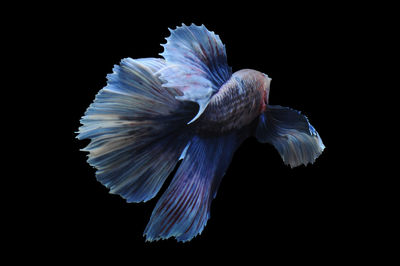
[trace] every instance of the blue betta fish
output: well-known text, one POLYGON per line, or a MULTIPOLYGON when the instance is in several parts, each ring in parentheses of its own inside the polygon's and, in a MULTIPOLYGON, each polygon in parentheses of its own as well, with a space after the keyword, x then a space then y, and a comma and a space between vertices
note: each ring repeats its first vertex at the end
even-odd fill
POLYGON ((309 123, 307 118, 298 111, 285 107, 268 104, 271 79, 267 75, 255 70, 245 69, 233 73, 227 62, 225 47, 217 35, 207 30, 205 26, 187 25, 175 28, 167 39, 161 58, 123 59, 119 65, 115 65, 112 73, 107 76, 107 85, 101 89, 81 120, 78 139, 91 139, 89 145, 82 150, 88 152, 88 163, 97 169, 96 178, 114 194, 118 194, 129 202, 145 202, 156 196, 165 181, 180 160, 181 164, 168 187, 157 203, 144 232, 146 239, 150 241, 174 237, 179 241, 188 241, 202 232, 210 216, 210 206, 235 151, 246 138, 254 135, 261 143, 270 143, 277 149, 284 162, 292 167, 313 163, 325 148, 318 133, 309 123))

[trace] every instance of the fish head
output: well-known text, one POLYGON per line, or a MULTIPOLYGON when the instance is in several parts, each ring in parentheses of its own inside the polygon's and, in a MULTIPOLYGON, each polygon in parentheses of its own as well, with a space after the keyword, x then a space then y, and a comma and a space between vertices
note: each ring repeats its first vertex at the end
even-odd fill
POLYGON ((264 78, 263 83, 263 99, 265 104, 268 104, 269 99, 270 85, 272 80, 268 75, 263 73, 264 78))
POLYGON ((260 72, 262 75, 259 76, 259 84, 257 87, 261 95, 261 99, 260 110, 259 112, 260 114, 264 112, 265 111, 268 104, 269 98, 270 84, 272 79, 267 75, 263 73, 260 72))

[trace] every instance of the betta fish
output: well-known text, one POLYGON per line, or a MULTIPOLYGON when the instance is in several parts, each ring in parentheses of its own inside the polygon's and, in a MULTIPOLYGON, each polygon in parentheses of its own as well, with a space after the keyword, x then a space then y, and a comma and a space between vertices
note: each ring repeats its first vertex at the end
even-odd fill
POLYGON ((314 162, 325 148, 319 135, 306 116, 291 108, 268 104, 271 79, 267 74, 251 69, 244 69, 233 73, 227 62, 225 46, 218 36, 203 26, 183 25, 171 31, 160 58, 123 59, 107 77, 107 85, 100 90, 80 121, 82 125, 79 129, 77 139, 91 139, 87 147, 81 150, 89 152, 87 162, 96 169, 96 178, 114 194, 118 194, 128 202, 145 202, 155 197, 179 161, 181 161, 171 182, 156 204, 144 232, 147 241, 151 241, 173 237, 182 242, 189 241, 202 232, 210 216, 210 207, 223 177, 229 166, 235 151, 246 138, 254 136, 259 142, 272 144, 279 153, 284 163, 293 167, 314 162))

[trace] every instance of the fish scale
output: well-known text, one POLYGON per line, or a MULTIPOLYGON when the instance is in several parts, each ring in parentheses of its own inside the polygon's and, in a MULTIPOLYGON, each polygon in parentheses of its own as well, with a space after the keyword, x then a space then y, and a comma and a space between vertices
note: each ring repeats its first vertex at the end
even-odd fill
POLYGON ((199 134, 224 134, 233 130, 241 128, 251 123, 259 114, 264 100, 263 96, 265 91, 269 90, 269 83, 264 74, 258 71, 245 69, 234 73, 231 77, 211 99, 206 109, 200 118, 193 125, 199 134))
MULTIPOLYGON (((147 242, 174 237, 179 241, 185 242, 202 233, 210 216, 211 200, 215 198, 222 179, 226 173, 235 151, 246 138, 253 136, 261 143, 269 143, 277 149, 284 162, 292 167, 313 163, 325 148, 319 135, 306 116, 290 108, 268 104, 271 79, 264 73, 249 69, 240 70, 232 74, 232 69, 227 63, 225 47, 218 35, 208 31, 204 25, 183 25, 172 31, 164 46, 163 58, 123 59, 119 65, 114 66, 112 74, 107 75, 107 86, 101 89, 81 120, 82 125, 79 129, 78 139, 91 139, 90 143, 83 151, 89 152, 88 163, 97 169, 96 178, 113 193, 118 194, 129 202, 145 202, 155 197, 179 161, 182 160, 168 187, 159 199, 144 232, 147 242)), ((104 227, 112 233, 113 228, 104 227)))

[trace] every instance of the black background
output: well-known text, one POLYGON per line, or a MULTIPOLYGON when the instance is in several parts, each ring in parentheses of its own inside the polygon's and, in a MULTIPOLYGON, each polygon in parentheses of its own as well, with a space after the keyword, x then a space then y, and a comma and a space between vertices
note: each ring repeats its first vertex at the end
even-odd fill
POLYGON ((361 188, 357 171, 349 162, 352 156, 347 145, 351 136, 347 118, 356 118, 355 114, 348 112, 348 98, 353 88, 347 77, 355 74, 353 63, 357 55, 357 47, 349 40, 358 33, 356 25, 344 26, 340 21, 348 16, 342 9, 330 12, 324 9, 310 14, 288 14, 274 15, 274 10, 267 7, 206 9, 179 6, 166 9, 162 7, 115 9, 104 6, 104 13, 93 9, 68 8, 65 13, 61 7, 37 28, 46 27, 46 41, 41 48, 47 56, 46 63, 57 83, 46 94, 51 100, 52 111, 47 114, 49 128, 57 128, 57 136, 50 144, 50 154, 44 176, 46 192, 40 194, 40 203, 24 203, 33 211, 28 216, 35 221, 27 231, 33 231, 35 238, 43 237, 45 242, 63 254, 85 253, 92 247, 106 257, 137 256, 144 251, 157 252, 162 250, 175 251, 179 254, 191 250, 196 254, 219 254, 223 250, 228 250, 227 256, 238 256, 249 259, 279 259, 314 258, 318 255, 326 260, 340 260, 341 256, 354 252, 363 229, 357 217, 364 207, 357 193, 361 188), (117 195, 111 195, 95 178, 95 170, 86 163, 86 154, 78 151, 89 143, 75 139, 80 119, 98 91, 106 85, 106 76, 122 58, 158 57, 169 31, 182 23, 204 25, 219 35, 226 47, 229 65, 236 71, 245 68, 252 68, 268 74, 272 79, 270 97, 270 103, 294 108, 303 112, 319 133, 327 149, 313 165, 292 169, 284 164, 272 146, 258 143, 255 139, 247 139, 237 151, 212 204, 211 217, 201 235, 186 243, 178 243, 173 239, 150 243, 146 242, 142 234, 160 194, 167 188, 170 177, 156 198, 146 203, 129 204, 117 195))

